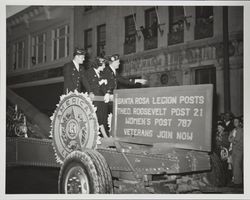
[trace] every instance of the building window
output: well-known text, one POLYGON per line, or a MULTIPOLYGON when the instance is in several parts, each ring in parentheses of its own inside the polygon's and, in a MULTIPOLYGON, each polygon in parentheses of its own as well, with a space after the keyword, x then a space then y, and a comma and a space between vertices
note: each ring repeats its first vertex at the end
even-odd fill
POLYGON ((183 6, 170 6, 169 9, 169 28, 168 41, 168 45, 178 44, 179 43, 183 43, 184 39, 184 10, 183 6))
POLYGON ((36 36, 32 37, 32 46, 31 51, 32 49, 31 56, 31 61, 32 65, 34 65, 46 62, 46 33, 42 33, 36 36))
POLYGON ((197 6, 196 9, 196 16, 195 33, 195 39, 202 39, 204 38, 213 37, 213 7, 211 6, 197 6))
POLYGON ((212 84, 216 85, 216 68, 213 66, 206 66, 199 68, 195 69, 195 84, 212 84))
POLYGON ((157 30, 158 25, 156 12, 155 8, 152 8, 145 11, 145 28, 141 27, 144 38, 144 49, 147 50, 157 48, 158 38, 157 40, 158 32, 158 28, 157 30))
POLYGON ((56 60, 70 56, 69 55, 69 38, 70 30, 68 25, 64 26, 63 26, 56 29, 52 30, 52 60, 56 60))
POLYGON ((97 56, 104 56, 105 54, 106 38, 106 25, 104 24, 105 25, 101 25, 97 27, 97 56))
POLYGON ((11 68, 15 71, 16 70, 25 68, 25 52, 24 41, 18 41, 20 42, 16 42, 13 46, 13 68, 11 68))
POLYGON ((125 18, 125 35, 124 50, 124 54, 128 54, 132 53, 136 51, 136 35, 135 18, 136 16, 131 15, 126 17, 125 18))
POLYGON ((87 29, 89 30, 85 30, 84 33, 84 46, 90 57, 92 54, 92 29, 87 29))

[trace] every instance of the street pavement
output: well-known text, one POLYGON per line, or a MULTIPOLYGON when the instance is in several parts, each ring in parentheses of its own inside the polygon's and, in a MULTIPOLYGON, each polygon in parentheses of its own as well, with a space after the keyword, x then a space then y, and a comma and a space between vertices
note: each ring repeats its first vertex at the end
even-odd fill
MULTIPOLYGON (((58 194, 58 182, 59 168, 34 167, 22 167, 16 168, 12 167, 8 167, 6 171, 6 194, 58 194)), ((218 194, 243 194, 244 192, 242 188, 222 187, 218 187, 216 188, 212 187, 210 188, 206 188, 202 191, 193 191, 190 193, 218 194)), ((159 193, 164 194, 164 188, 159 186, 158 191, 159 193)))

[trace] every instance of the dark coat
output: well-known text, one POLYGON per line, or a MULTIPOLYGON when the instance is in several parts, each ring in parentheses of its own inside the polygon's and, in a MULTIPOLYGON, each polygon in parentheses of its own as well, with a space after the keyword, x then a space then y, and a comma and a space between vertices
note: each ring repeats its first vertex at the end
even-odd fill
POLYGON ((87 70, 86 71, 86 77, 88 82, 90 86, 90 90, 94 93, 94 95, 100 96, 104 96, 105 94, 105 89, 106 89, 103 83, 100 87, 99 82, 102 78, 102 77, 99 78, 96 73, 94 69, 91 67, 87 70))
POLYGON ((229 149, 230 144, 228 139, 229 133, 225 131, 223 131, 223 134, 222 132, 220 136, 218 132, 216 138, 217 145, 219 149, 222 147, 224 147, 228 149, 229 149))
POLYGON ((229 133, 235 128, 232 120, 230 120, 230 122, 227 126, 225 121, 224 120, 225 127, 225 131, 229 132, 229 133))
POLYGON ((91 92, 90 86, 86 78, 85 74, 85 70, 83 66, 81 65, 79 65, 79 72, 76 68, 73 62, 73 61, 70 62, 65 64, 63 68, 64 80, 64 93, 71 91, 73 92, 75 89, 79 92, 91 92))
MULTIPOLYGON (((94 69, 91 66, 86 72, 86 76, 90 86, 90 90, 94 93, 95 96, 104 96, 106 88, 103 83, 100 87, 99 82, 102 78, 102 77, 99 78, 96 73, 94 69)), ((108 125, 107 121, 108 115, 108 104, 103 101, 94 101, 94 106, 98 107, 96 112, 97 116, 99 125, 104 125, 107 135, 108 133, 108 125)))

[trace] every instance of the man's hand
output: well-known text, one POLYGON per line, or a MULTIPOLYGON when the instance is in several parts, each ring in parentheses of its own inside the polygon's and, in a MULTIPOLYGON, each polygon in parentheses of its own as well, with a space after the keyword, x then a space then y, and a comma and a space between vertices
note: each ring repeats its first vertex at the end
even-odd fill
POLYGON ((106 93, 104 97, 104 102, 107 103, 110 101, 110 94, 108 93, 106 93))
POLYGON ((139 83, 143 85, 144 85, 148 82, 147 81, 146 79, 135 79, 135 83, 139 83))

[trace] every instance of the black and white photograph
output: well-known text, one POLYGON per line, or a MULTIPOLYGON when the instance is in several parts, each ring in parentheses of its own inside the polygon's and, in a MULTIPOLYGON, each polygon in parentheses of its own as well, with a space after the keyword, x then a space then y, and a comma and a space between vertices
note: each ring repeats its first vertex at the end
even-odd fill
POLYGON ((248 109, 247 91, 248 87, 247 65, 249 45, 247 21, 250 3, 245 1, 68 1, 33 2, 7 1, 1 4, 1 59, 0 73, 1 109, 1 194, 3 199, 136 199, 188 199, 249 199, 248 147, 249 129, 247 121, 248 109))

